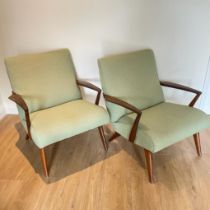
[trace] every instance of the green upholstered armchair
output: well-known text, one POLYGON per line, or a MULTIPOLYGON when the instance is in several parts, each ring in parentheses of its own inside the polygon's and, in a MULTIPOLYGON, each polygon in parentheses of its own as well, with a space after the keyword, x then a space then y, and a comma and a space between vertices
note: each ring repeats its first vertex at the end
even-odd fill
POLYGON ((48 176, 47 166, 44 148, 51 144, 95 128, 98 128, 103 145, 106 151, 108 149, 102 125, 109 123, 109 115, 102 107, 98 106, 101 92, 99 88, 87 82, 78 80, 76 79, 75 70, 69 51, 65 49, 42 53, 22 55, 16 57, 6 58, 5 62, 8 74, 11 84, 13 92, 9 99, 16 102, 21 120, 22 124, 26 129, 28 134, 26 139, 32 139, 35 144, 40 150, 40 154, 45 175, 48 176), (82 99, 82 98, 79 86, 83 86, 91 89, 97 92, 96 100, 94 104, 82 99))
POLYGON ((210 119, 204 112, 192 107, 201 94, 201 92, 191 88, 169 82, 159 81, 154 56, 152 50, 147 49, 144 50, 106 57, 98 60, 103 91, 107 106, 111 119, 112 124, 116 132, 114 134, 110 140, 112 140, 120 135, 132 142, 144 148, 150 182, 154 181, 153 169, 152 154, 157 152, 189 136, 193 135, 198 155, 201 156, 201 148, 200 144, 199 131, 210 127, 210 119), (195 94, 195 96, 188 106, 171 103, 166 102, 163 93, 161 86, 169 87, 191 92, 195 94))

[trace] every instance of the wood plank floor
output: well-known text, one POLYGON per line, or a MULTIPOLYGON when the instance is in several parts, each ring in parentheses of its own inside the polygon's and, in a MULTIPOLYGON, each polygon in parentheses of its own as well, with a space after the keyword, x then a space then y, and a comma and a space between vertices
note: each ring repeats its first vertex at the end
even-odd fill
POLYGON ((109 151, 105 153, 101 144, 97 130, 93 130, 51 146, 47 150, 48 165, 50 168, 50 178, 45 178, 40 167, 40 162, 37 149, 32 142, 25 141, 25 132, 21 125, 17 116, 9 115, 4 118, 0 123, 0 209, 3 210, 23 210, 103 210, 206 210, 210 209, 210 130, 201 133, 201 139, 203 151, 202 159, 197 156, 192 137, 158 153, 154 156, 155 160, 155 171, 158 181, 155 185, 148 182, 143 151, 142 149, 129 143, 121 137, 109 144, 109 151))

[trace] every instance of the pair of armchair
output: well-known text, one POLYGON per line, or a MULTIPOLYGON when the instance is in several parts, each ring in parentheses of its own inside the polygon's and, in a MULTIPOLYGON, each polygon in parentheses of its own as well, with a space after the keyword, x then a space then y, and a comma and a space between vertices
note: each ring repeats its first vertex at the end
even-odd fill
POLYGON ((62 140, 94 128, 98 128, 104 148, 107 152, 108 146, 103 130, 103 126, 111 122, 115 132, 109 141, 121 136, 138 145, 144 148, 150 183, 154 181, 152 153, 155 153, 185 138, 193 135, 198 155, 201 156, 201 149, 199 131, 209 127, 210 125, 210 118, 203 112, 193 107, 199 97, 201 92, 191 88, 169 82, 159 81, 153 52, 149 49, 102 58, 98 60, 101 81, 108 114, 102 107, 98 106, 100 98, 101 90, 97 87, 87 82, 76 79, 74 66, 68 50, 64 49, 45 53, 18 56, 6 59, 5 61, 13 92, 9 98, 16 102, 21 120, 28 133, 27 138, 32 139, 36 145, 40 148, 40 154, 45 175, 48 176, 47 164, 44 149, 49 145, 62 140), (161 86, 164 86, 187 91, 197 94, 187 106, 165 102, 165 100, 161 86), (86 87, 97 91, 97 95, 95 104, 90 103, 82 99, 80 90, 78 86, 86 87))

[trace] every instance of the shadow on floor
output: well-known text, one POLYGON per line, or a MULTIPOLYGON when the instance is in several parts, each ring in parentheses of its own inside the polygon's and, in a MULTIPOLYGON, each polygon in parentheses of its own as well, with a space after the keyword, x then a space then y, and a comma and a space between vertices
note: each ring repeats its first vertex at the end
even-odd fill
MULTIPOLYGON (((154 154, 153 155, 153 164, 154 174, 156 178, 156 182, 151 185, 165 185, 169 189, 173 191, 185 188, 191 189, 194 173, 192 169, 192 164, 198 164, 202 159, 199 157, 197 155, 193 139, 194 138, 190 137, 165 149, 154 154), (185 171, 185 173, 182 172, 185 171)), ((148 180, 146 163, 144 153, 144 149, 137 145, 135 145, 127 141, 122 136, 117 139, 113 141, 118 143, 120 146, 120 150, 126 151, 128 155, 132 157, 132 159, 136 161, 140 167, 144 168, 144 172, 148 180)), ((143 176, 143 174, 139 174, 139 178, 143 176)))
MULTIPOLYGON (((28 141, 25 139, 26 135, 25 131, 20 122, 15 125, 15 126, 19 134, 19 138, 16 144, 17 147, 26 158, 34 169, 36 173, 39 173, 44 182, 49 184, 60 180, 66 177, 86 169, 100 162, 100 163, 119 153, 123 150, 142 168, 144 169, 142 173, 137 174, 139 179, 145 179, 145 175, 147 178, 147 170, 145 164, 144 150, 140 147, 129 142, 122 137, 119 137, 109 144, 109 149, 107 153, 104 150, 97 129, 92 130, 74 137, 70 138, 49 146, 46 149, 46 154, 49 173, 49 178, 46 178, 43 174, 42 168, 39 156, 39 151, 32 141, 28 141)), ((185 186, 191 187, 192 174, 191 165, 197 158, 192 139, 189 139, 172 146, 164 150, 154 154, 154 170, 157 181, 154 185, 164 185, 171 190, 176 190, 185 186), (183 177, 182 175, 182 171, 188 171, 183 177), (178 184, 177 183, 177 177, 181 177, 178 184)), ((139 170, 138 166, 134 169, 138 172, 139 170)), ((113 162, 113 164, 118 164, 118 162, 113 162)), ((126 165, 122 167, 127 167, 126 165)))
POLYGON ((119 148, 110 147, 108 153, 105 152, 97 129, 92 130, 73 137, 48 146, 45 150, 46 154, 47 164, 49 173, 49 177, 47 178, 44 176, 40 159, 39 154, 39 150, 34 143, 30 140, 26 140, 26 133, 21 123, 17 123, 15 126, 19 134, 19 138, 16 143, 16 146, 29 162, 35 171, 35 172, 40 174, 41 178, 47 183, 52 183, 85 169, 107 159, 116 154, 120 151, 119 148))

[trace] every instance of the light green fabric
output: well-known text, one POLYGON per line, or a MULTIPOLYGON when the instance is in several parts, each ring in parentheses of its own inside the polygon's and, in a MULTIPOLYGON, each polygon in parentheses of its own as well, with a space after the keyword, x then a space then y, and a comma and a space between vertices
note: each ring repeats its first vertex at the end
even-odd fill
POLYGON ((70 137, 100 126, 109 123, 109 116, 105 109, 89 102, 84 100, 76 100, 67 103, 50 108, 43 110, 37 111, 30 114, 31 124, 31 130, 32 138, 34 142, 39 148, 43 148, 51 144, 70 137))
MULTIPOLYGON (((157 73, 156 65, 153 53, 150 49, 143 50, 134 52, 111 56, 99 59, 98 61, 100 72, 100 76, 104 93, 118 98, 130 103, 138 108, 143 109, 153 106, 164 101, 164 98, 161 86, 160 85, 157 73)), ((126 109, 108 102, 106 104, 111 117, 112 122, 116 121, 122 116, 126 113, 126 109)))
MULTIPOLYGON (((169 103, 161 103, 161 104, 154 106, 143 111, 139 126, 135 143, 151 151, 152 152, 156 152, 169 146, 206 128, 210 127, 210 117, 200 110, 191 107, 169 103)), ((133 113, 123 116, 117 123, 113 123, 114 129, 118 132, 123 136, 128 139, 130 133, 131 127, 136 116, 137 115, 133 113)))
MULTIPOLYGON (((61 50, 58 50, 49 52, 33 54, 22 55, 5 59, 5 62, 13 91, 19 94, 23 97, 27 104, 30 112, 40 110, 54 106, 73 100, 81 98, 80 90, 76 84, 75 75, 75 71, 74 66, 69 52, 66 48, 61 50)), ((25 117, 19 108, 19 112, 22 119, 25 117)))
MULTIPOLYGON (((5 62, 13 91, 21 95, 29 107, 31 124, 31 133, 33 141, 40 149, 51 144, 100 126, 109 123, 109 114, 101 107, 100 107, 81 99, 81 94, 78 85, 76 84, 75 69, 70 54, 70 52, 66 49, 43 53, 24 55, 5 59, 5 62)), ((26 125, 24 111, 17 105, 21 121, 26 129, 26 125)))

